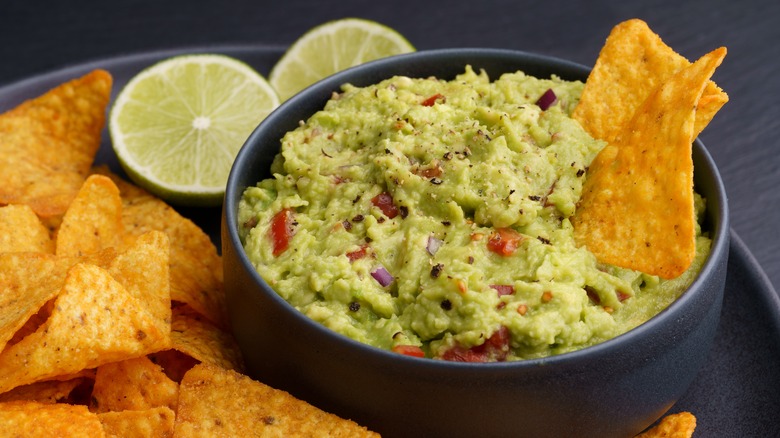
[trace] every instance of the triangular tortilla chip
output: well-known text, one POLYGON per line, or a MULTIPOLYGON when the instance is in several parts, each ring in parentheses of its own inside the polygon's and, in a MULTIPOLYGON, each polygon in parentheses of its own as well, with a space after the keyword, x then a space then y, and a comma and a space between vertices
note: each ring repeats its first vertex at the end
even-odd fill
POLYGON ((130 410, 118 412, 107 412, 97 414, 105 432, 107 437, 136 438, 146 438, 153 437, 166 438, 174 436, 174 426, 175 412, 169 408, 165 407, 159 407, 145 410, 130 410))
POLYGON ((159 365, 155 364, 145 356, 137 358, 101 365, 97 369, 90 405, 90 410, 97 413, 113 411, 136 410, 144 410, 162 406, 175 410, 178 398, 178 384, 168 378, 159 365))
POLYGON ((318 437, 374 437, 378 435, 351 421, 323 411, 283 391, 275 389, 236 372, 211 365, 200 364, 188 371, 181 382, 179 404, 175 425, 175 436, 295 436, 318 437))
POLYGON ((650 429, 636 436, 635 438, 688 438, 692 437, 695 430, 697 421, 695 416, 689 412, 682 412, 673 414, 666 416, 656 425, 650 429))
MULTIPOLYGON (((135 299, 144 306, 144 310, 154 318, 153 322, 159 332, 167 335, 170 331, 171 321, 170 281, 168 261, 169 257, 169 239, 163 232, 152 231, 142 235, 125 251, 117 255, 108 268, 108 272, 123 285, 126 291, 135 299)), ((169 345, 169 338, 165 343, 169 345)))
POLYGON ((104 126, 106 109, 110 96, 112 79, 108 71, 96 70, 86 75, 63 84, 41 96, 25 102, 0 116, 0 204, 28 204, 39 216, 48 217, 62 214, 75 196, 87 176, 101 142, 101 133, 104 126))
POLYGON ((140 254, 137 258, 145 262, 137 264, 127 256, 113 260, 107 270, 89 263, 79 263, 69 269, 62 288, 58 294, 49 318, 36 331, 0 352, 0 393, 18 386, 98 366, 102 364, 140 356, 170 347, 170 310, 163 309, 166 298, 168 277, 164 274, 167 264, 167 236, 154 232, 139 239, 138 247, 129 249, 127 253, 147 251, 149 255, 140 254))
POLYGON ((98 438, 106 436, 97 415, 89 411, 86 406, 80 405, 58 404, 48 404, 31 401, 13 401, 15 402, 0 403, 0 431, 4 436, 34 438, 66 437, 79 438, 98 438))
POLYGON ((667 278, 677 277, 687 269, 695 254, 695 234, 696 220, 694 211, 692 147, 696 106, 707 82, 726 54, 726 48, 719 48, 680 71, 647 98, 631 120, 617 136, 615 141, 607 145, 591 164, 583 189, 583 194, 572 221, 575 239, 579 245, 585 245, 599 261, 667 278))
POLYGON ((91 383, 89 377, 76 377, 66 380, 48 380, 18 387, 10 391, 0 394, 0 403, 12 401, 34 401, 42 403, 67 403, 72 402, 71 395, 80 387, 85 386, 91 383))
POLYGON ((30 252, 53 253, 54 243, 47 228, 40 220, 33 210, 28 205, 7 205, 0 208, 0 252, 30 252))
MULTIPOLYGON (((645 99, 656 89, 667 81, 677 72, 690 65, 689 61, 664 43, 659 36, 652 31, 644 21, 637 19, 632 19, 621 23, 614 27, 601 50, 598 58, 586 82, 579 102, 572 115, 595 138, 611 142, 630 119, 645 99)), ((693 138, 697 137, 718 111, 728 100, 728 96, 713 81, 708 81, 706 87, 699 100, 693 138)))
POLYGON ((200 315, 184 306, 179 306, 173 310, 173 319, 171 329, 171 348, 195 359, 199 362, 211 364, 241 372, 243 371, 243 360, 241 352, 233 336, 228 332, 221 329, 204 319, 200 315))
POLYGON ((227 327, 221 258, 209 236, 194 223, 181 215, 169 205, 142 189, 124 180, 104 167, 97 167, 94 172, 110 177, 120 190, 123 203, 123 222, 128 240, 132 241, 140 235, 152 230, 162 231, 169 236, 171 248, 170 258, 171 300, 184 303, 220 327, 227 327))
POLYGON ((58 257, 49 254, 33 253, 8 253, 0 254, 0 291, 4 291, 0 296, 0 353, 4 350, 6 344, 14 338, 20 338, 18 331, 24 331, 24 335, 34 332, 43 320, 31 322, 42 310, 45 304, 57 296, 63 285, 68 270, 77 263, 84 262, 106 267, 116 256, 115 250, 111 249, 86 257, 58 257), (31 325, 30 330, 21 330, 26 325, 31 325))
POLYGON ((122 224, 122 202, 119 194, 119 190, 110 178, 100 175, 90 175, 81 187, 76 196, 66 211, 56 235, 56 254, 62 256, 78 256, 97 252, 104 248, 114 247, 118 248, 122 246, 123 229, 122 224))

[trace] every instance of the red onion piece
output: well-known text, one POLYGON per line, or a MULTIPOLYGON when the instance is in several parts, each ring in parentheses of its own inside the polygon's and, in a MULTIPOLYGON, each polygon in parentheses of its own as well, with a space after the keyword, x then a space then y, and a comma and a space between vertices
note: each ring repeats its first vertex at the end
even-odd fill
POLYGON ((393 282, 394 278, 387 270, 387 269, 380 265, 380 266, 371 271, 371 275, 383 288, 389 285, 393 282))
POLYGON ((426 247, 427 252, 432 256, 435 255, 438 250, 442 246, 443 242, 441 239, 436 238, 432 236, 429 236, 426 247))
POLYGON ((557 97, 551 88, 546 90, 541 97, 537 100, 536 105, 540 107, 541 110, 545 111, 557 101, 557 97))

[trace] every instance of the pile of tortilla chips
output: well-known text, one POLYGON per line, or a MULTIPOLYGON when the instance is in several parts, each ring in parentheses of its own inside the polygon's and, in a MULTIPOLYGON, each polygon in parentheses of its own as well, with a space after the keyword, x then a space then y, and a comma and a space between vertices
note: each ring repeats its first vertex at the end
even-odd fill
POLYGON ((595 138, 605 140, 608 144, 590 165, 580 201, 572 221, 576 242, 585 246, 602 262, 668 278, 676 278, 688 269, 695 255, 696 220, 694 209, 692 146, 694 140, 729 98, 710 79, 726 54, 726 48, 716 49, 692 64, 668 46, 642 20, 634 19, 619 24, 610 33, 587 80, 580 100, 572 116, 595 138))
POLYGON ((228 327, 224 302, 221 259, 210 239, 201 229, 160 200, 102 168, 93 168, 113 82, 108 72, 97 70, 60 86, 0 116, 0 433, 15 436, 175 436, 210 435, 209 430, 264 431, 281 436, 298 431, 339 432, 346 436, 371 435, 365 428, 321 411, 293 397, 242 376, 243 360, 228 327))

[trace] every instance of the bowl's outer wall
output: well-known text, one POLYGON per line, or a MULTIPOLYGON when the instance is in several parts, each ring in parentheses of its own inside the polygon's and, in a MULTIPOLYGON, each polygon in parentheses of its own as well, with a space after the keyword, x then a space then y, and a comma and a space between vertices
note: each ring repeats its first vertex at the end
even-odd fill
POLYGON ((342 73, 310 87, 313 94, 294 96, 257 128, 237 158, 228 183, 222 232, 225 285, 232 327, 245 356, 249 376, 303 398, 321 408, 356 421, 387 436, 633 436, 662 415, 683 394, 706 359, 719 320, 728 253, 728 216, 725 192, 712 159, 697 139, 694 149, 697 190, 708 199, 708 220, 715 242, 708 262, 691 289, 660 315, 644 325, 609 342, 581 351, 542 360, 496 364, 459 364, 400 357, 358 343, 331 332, 295 311, 264 283, 248 261, 235 232, 236 210, 243 189, 270 175, 268 170, 284 133, 322 107, 331 94, 345 81, 361 86, 375 83, 392 75, 454 77, 466 64, 485 69, 492 78, 506 71, 521 70, 541 78, 554 73, 566 79, 586 79, 588 68, 567 62, 514 51, 466 49, 425 52, 379 61, 342 73), (418 57, 410 63, 400 62, 405 57, 418 57))

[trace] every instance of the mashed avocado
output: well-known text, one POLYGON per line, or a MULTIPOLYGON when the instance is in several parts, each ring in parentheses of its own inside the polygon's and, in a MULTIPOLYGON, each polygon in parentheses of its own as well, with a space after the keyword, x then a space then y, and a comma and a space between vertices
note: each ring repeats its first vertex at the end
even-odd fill
MULTIPOLYGON (((570 218, 575 210, 589 165, 605 143, 591 138, 571 116, 584 83, 531 77, 521 72, 505 74, 492 83, 484 72, 477 73, 469 67, 453 81, 395 77, 364 89, 348 85, 299 128, 286 134, 271 170, 273 177, 245 190, 239 208, 239 229, 247 254, 262 277, 289 303, 312 319, 357 341, 406 354, 461 361, 516 360, 546 356, 578 349, 612 338, 642 323, 674 301, 695 276, 709 251, 710 241, 699 232, 696 260, 686 273, 673 281, 598 263, 588 250, 574 245, 570 218), (535 103, 550 89, 556 101, 544 110, 535 103)), ((697 196, 697 213, 703 214, 704 202, 697 196)))

